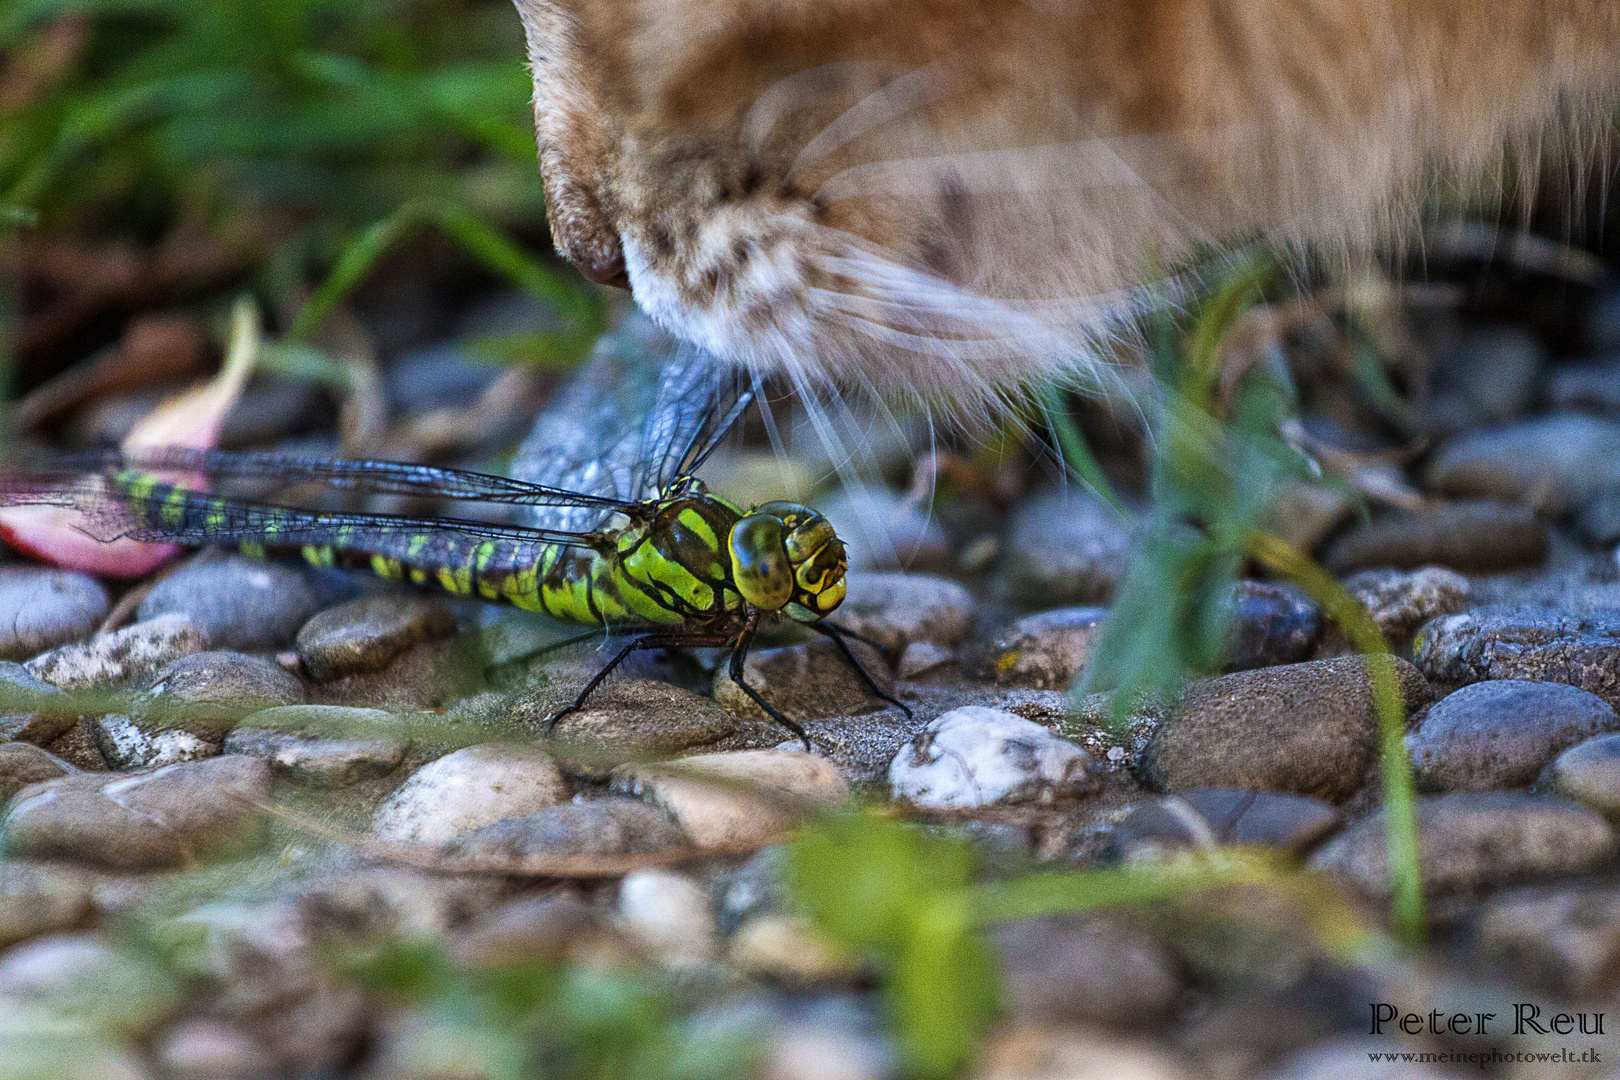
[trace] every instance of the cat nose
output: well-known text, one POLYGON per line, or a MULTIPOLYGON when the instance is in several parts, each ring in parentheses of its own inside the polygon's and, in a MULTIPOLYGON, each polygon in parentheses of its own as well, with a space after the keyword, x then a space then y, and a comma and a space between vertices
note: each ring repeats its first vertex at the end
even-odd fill
POLYGON ((630 282, 622 252, 590 259, 581 260, 576 264, 581 273, 590 280, 596 283, 626 289, 630 289, 630 282))

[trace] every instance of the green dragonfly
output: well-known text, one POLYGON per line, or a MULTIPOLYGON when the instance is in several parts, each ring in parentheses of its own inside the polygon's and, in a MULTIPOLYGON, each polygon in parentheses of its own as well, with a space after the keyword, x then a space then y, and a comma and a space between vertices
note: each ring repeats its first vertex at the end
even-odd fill
POLYGON ((0 505, 45 504, 78 509, 97 539, 129 538, 194 546, 234 544, 257 558, 298 553, 315 566, 366 567, 387 578, 543 613, 562 621, 635 634, 546 726, 581 707, 601 682, 635 650, 705 646, 730 648, 729 677, 765 712, 811 748, 806 732, 744 681, 744 662, 762 620, 779 613, 832 639, 872 693, 910 714, 909 708, 881 689, 851 650, 847 639, 868 640, 827 620, 846 595, 844 546, 823 514, 794 502, 770 502, 746 511, 707 491, 696 473, 752 401, 703 354, 680 355, 654 370, 604 348, 558 391, 514 459, 510 477, 381 460, 323 460, 277 454, 165 449, 137 453, 99 452, 36 460, 0 475, 0 505), (214 483, 246 481, 520 507, 526 520, 510 524, 455 517, 326 511, 214 494, 185 484, 194 475, 214 483))

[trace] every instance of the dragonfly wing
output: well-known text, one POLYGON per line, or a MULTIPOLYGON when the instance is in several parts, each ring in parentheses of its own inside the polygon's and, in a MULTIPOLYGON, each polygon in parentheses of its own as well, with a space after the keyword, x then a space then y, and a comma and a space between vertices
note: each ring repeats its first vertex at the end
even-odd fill
POLYGON ((693 347, 683 345, 663 366, 657 396, 644 424, 640 454, 641 472, 639 480, 643 487, 657 493, 678 476, 695 469, 733 425, 751 400, 751 393, 744 392, 738 372, 724 362, 693 347))
MULTIPOLYGON (((551 485, 624 502, 657 498, 666 484, 708 451, 721 426, 733 421, 743 400, 733 370, 721 361, 690 346, 678 346, 641 316, 633 316, 600 344, 590 360, 555 396, 512 462, 511 475, 526 482, 551 485)), ((539 507, 535 521, 543 527, 581 532, 601 525, 611 513, 584 507, 539 507)))

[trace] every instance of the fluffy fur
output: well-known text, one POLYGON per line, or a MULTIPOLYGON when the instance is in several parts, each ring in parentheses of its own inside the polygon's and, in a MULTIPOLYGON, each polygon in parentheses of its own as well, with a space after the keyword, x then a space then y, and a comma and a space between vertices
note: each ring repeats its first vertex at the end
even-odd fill
POLYGON ((726 359, 812 383, 829 380, 971 406, 1011 392, 1028 378, 1067 373, 1095 384, 1109 375, 1099 351, 1146 284, 1198 246, 1251 238, 1356 251, 1390 235, 1435 176, 1486 174, 1508 145, 1598 130, 1620 91, 1620 0, 747 0, 517 0, 528 35, 542 173, 558 250, 599 281, 626 275, 639 305, 670 330, 726 359))

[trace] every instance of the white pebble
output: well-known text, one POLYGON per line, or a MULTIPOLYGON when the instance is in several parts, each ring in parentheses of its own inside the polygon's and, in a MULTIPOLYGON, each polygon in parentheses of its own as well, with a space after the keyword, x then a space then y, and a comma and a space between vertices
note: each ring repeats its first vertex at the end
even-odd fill
POLYGON ((893 796, 929 809, 964 809, 1014 803, 1050 804, 1083 795, 1098 787, 1094 760, 1084 750, 1056 736, 1049 729, 1011 713, 989 707, 965 706, 942 714, 899 751, 889 767, 889 779, 893 796))
POLYGON ((617 912, 624 927, 672 967, 695 966, 711 961, 716 952, 716 939, 708 898, 703 889, 686 876, 666 870, 646 869, 629 873, 621 882, 617 912))

